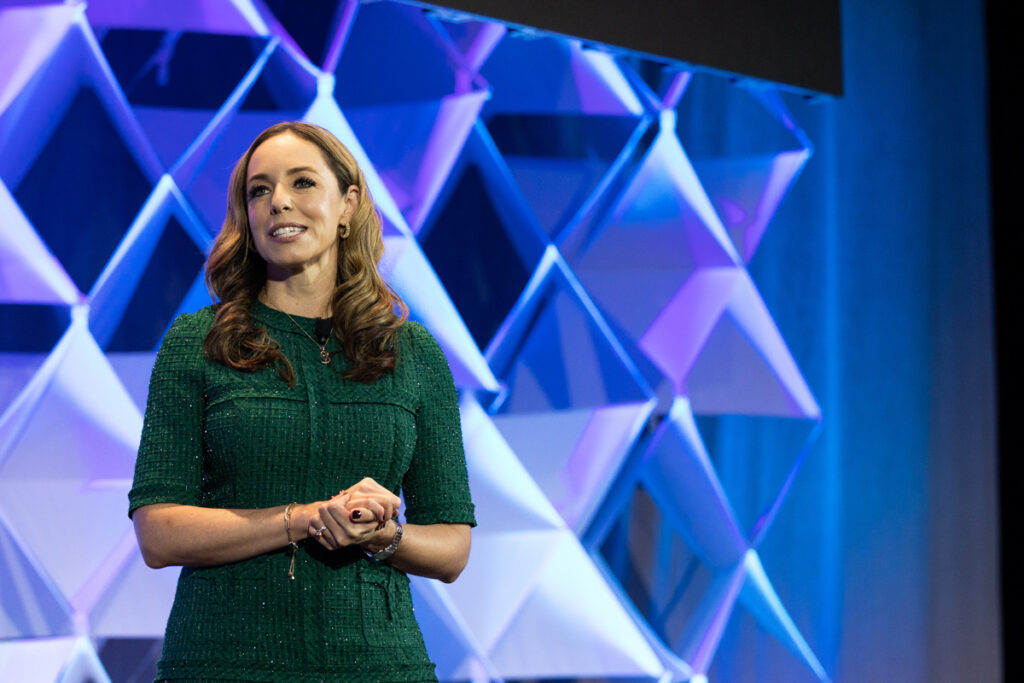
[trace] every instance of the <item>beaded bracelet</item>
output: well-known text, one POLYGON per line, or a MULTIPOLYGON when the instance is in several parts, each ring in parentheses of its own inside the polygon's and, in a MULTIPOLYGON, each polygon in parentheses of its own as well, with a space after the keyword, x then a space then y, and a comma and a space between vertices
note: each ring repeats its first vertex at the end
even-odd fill
POLYGON ((298 544, 292 539, 290 531, 290 521, 291 509, 298 503, 292 502, 286 506, 284 513, 284 523, 288 542, 291 547, 291 559, 287 573, 289 578, 294 580, 294 576, 296 556, 298 548, 298 544))

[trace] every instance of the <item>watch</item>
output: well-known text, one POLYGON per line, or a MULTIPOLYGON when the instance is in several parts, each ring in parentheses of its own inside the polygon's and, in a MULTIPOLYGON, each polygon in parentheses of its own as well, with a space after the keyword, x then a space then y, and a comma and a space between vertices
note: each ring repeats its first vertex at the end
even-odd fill
POLYGON ((377 561, 383 561, 389 559, 398 549, 403 533, 403 525, 395 518, 396 531, 394 536, 389 544, 381 550, 371 555, 372 558, 377 561))

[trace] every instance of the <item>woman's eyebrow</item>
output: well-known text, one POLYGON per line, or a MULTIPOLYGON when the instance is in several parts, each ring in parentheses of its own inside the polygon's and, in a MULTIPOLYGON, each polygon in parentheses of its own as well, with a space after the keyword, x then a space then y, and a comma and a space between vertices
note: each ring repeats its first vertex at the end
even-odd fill
MULTIPOLYGON (((307 172, 317 173, 316 169, 306 166, 292 168, 286 171, 286 175, 293 175, 298 173, 307 172)), ((261 173, 251 176, 246 183, 250 183, 256 180, 269 180, 268 174, 261 173)))

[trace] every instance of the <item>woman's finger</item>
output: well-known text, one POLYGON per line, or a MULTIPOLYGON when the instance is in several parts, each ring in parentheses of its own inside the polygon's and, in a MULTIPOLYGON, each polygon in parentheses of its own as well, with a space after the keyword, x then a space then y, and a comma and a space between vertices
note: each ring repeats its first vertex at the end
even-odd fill
POLYGON ((328 536, 333 543, 332 549, 338 548, 351 543, 352 535, 350 528, 352 525, 348 518, 349 513, 343 506, 339 508, 329 504, 322 507, 320 511, 322 522, 327 528, 324 532, 321 538, 328 536))
POLYGON ((354 496, 369 497, 373 498, 384 504, 389 503, 396 508, 400 506, 401 502, 400 498, 392 492, 367 476, 349 488, 342 491, 342 493, 348 492, 354 496))
POLYGON ((318 518, 314 517, 311 521, 309 527, 309 535, 323 546, 329 549, 334 549, 336 545, 334 538, 327 526, 318 518))
MULTIPOLYGON (((353 498, 347 506, 351 512, 357 509, 362 510, 362 515, 369 515, 375 523, 386 517, 386 509, 381 503, 374 499, 358 498, 353 498)), ((371 520, 364 517, 361 518, 357 517, 352 520, 366 522, 371 520)))
POLYGON ((336 547, 360 543, 377 528, 377 519, 371 511, 362 507, 347 508, 333 503, 328 503, 320 508, 320 516, 327 528, 323 535, 332 534, 336 547))
POLYGON ((362 535, 367 526, 375 527, 378 521, 376 516, 371 510, 362 507, 350 508, 349 515, 349 519, 353 527, 353 535, 362 535))

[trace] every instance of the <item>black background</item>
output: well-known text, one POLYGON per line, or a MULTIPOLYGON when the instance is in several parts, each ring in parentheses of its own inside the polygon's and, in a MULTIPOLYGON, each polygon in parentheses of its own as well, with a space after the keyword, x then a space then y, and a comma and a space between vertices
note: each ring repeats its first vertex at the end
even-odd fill
POLYGON ((987 4, 987 27, 989 75, 989 139, 992 199, 992 236, 996 306, 996 348, 999 415, 1001 575, 1003 618, 1004 681, 1024 680, 1024 671, 1018 649, 1024 635, 1024 590, 1021 586, 1020 567, 1015 556, 1018 549, 1024 467, 1020 463, 1020 447, 1024 440, 1021 389, 1015 385, 1022 372, 1021 352, 1024 341, 1019 320, 1022 282, 1020 245, 1021 213, 1016 205, 1020 194, 1022 144, 1017 102, 1021 62, 1019 43, 1019 9, 1012 9, 1010 3, 990 0, 987 4))
POLYGON ((580 38, 645 54, 784 84, 796 90, 841 95, 843 90, 841 55, 840 9, 838 0, 788 0, 782 3, 759 0, 670 0, 638 2, 615 0, 449 0, 429 3, 511 23, 580 38))

